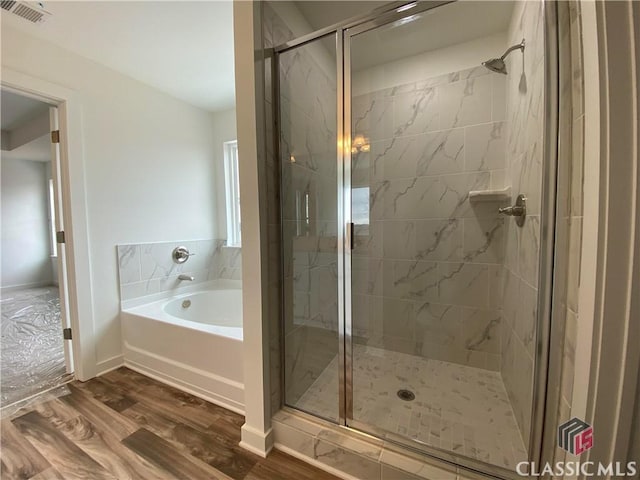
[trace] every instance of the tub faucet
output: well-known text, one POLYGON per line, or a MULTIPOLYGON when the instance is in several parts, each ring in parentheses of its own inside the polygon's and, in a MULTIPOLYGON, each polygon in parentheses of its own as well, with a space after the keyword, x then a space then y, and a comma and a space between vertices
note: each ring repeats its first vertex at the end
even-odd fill
POLYGON ((179 280, 184 281, 194 281, 194 277, 189 275, 184 274, 180 274, 178 277, 179 280))

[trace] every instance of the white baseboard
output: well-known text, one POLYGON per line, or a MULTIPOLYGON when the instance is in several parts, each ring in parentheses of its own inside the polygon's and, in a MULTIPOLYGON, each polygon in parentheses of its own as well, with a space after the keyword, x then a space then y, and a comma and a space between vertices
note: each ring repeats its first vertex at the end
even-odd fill
POLYGON ((0 294, 5 295, 14 292, 26 289, 34 288, 38 288, 50 286, 54 286, 51 281, 45 281, 43 282, 37 282, 26 284, 17 285, 11 286, 0 287, 0 294))
POLYGON ((263 432, 250 426, 245 423, 241 429, 241 441, 239 445, 243 448, 264 458, 266 458, 273 447, 273 430, 270 428, 267 432, 263 432))
POLYGON ((134 358, 130 357, 131 350, 129 349, 124 358, 124 366, 166 384, 186 392, 244 416, 244 403, 239 400, 244 394, 243 389, 239 388, 236 382, 228 381, 218 376, 210 376, 195 370, 187 365, 172 361, 163 361, 155 355, 145 356, 142 350, 136 349, 134 358), (232 392, 234 399, 219 392, 232 392))
POLYGON ((125 363, 123 354, 118 355, 103 361, 97 363, 96 368, 96 372, 97 370, 96 376, 103 375, 124 365, 125 363))

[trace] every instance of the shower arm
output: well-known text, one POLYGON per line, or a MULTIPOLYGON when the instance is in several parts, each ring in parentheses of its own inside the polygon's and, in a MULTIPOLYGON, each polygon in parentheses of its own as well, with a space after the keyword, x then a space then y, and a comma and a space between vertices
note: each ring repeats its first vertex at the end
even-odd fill
POLYGON ((517 49, 524 51, 525 45, 525 39, 523 39, 520 44, 514 45, 508 48, 506 51, 500 58, 504 61, 507 56, 513 51, 517 49))

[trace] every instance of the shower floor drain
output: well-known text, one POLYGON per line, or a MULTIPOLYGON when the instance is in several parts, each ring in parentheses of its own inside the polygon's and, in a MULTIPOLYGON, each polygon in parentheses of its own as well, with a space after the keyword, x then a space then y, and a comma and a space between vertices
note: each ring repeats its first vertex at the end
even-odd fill
POLYGON ((402 389, 397 392, 397 396, 402 400, 407 401, 411 401, 415 399, 415 394, 409 390, 403 389, 402 389))

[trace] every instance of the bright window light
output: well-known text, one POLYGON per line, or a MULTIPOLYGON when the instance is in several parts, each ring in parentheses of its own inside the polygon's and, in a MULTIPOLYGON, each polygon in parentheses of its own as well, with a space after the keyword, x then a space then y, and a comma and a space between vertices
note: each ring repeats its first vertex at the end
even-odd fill
POLYGON ((369 200, 369 187, 354 187, 352 190, 352 213, 353 223, 357 225, 369 225, 369 213, 370 209, 369 200))
POLYGON ((54 188, 53 179, 49 179, 49 218, 50 240, 50 246, 51 256, 56 257, 57 255, 56 226, 55 207, 55 192, 54 188))
POLYGON ((241 229, 240 206, 239 174, 238 161, 238 150, 237 141, 224 142, 225 185, 226 197, 227 229, 227 246, 234 246, 239 247, 241 244, 241 229))

